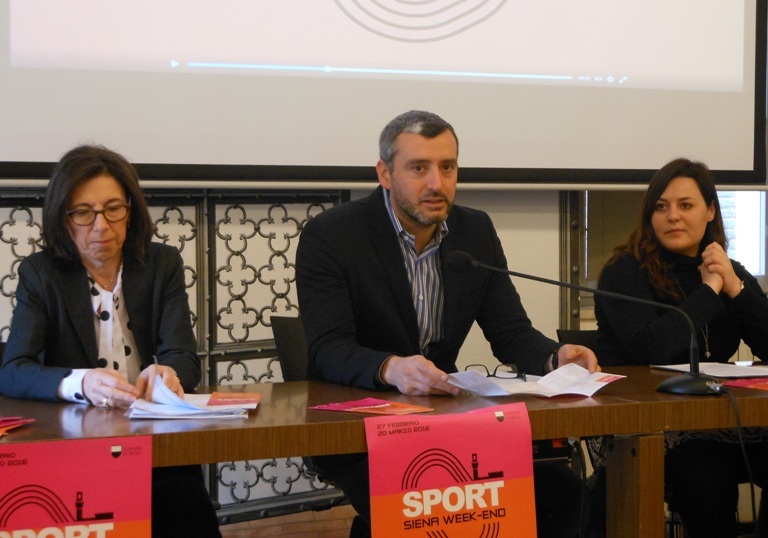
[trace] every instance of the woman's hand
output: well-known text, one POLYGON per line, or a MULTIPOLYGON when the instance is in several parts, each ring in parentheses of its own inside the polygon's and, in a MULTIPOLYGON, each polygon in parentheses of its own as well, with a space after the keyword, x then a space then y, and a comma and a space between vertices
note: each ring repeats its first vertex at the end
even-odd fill
POLYGON ((179 378, 173 368, 166 366, 153 364, 143 370, 137 379, 136 383, 136 387, 140 396, 144 396, 145 400, 152 401, 152 395, 156 376, 159 375, 164 383, 169 389, 180 397, 183 397, 184 391, 179 378))
POLYGON ((129 407, 140 395, 139 390, 128 382, 128 381, 122 374, 115 370, 103 368, 95 368, 88 371, 83 378, 82 388, 84 396, 94 405, 102 407, 129 407))
POLYGON ((706 247, 702 254, 702 263, 699 269, 702 276, 702 282, 710 286, 717 293, 723 292, 732 298, 739 294, 741 290, 741 281, 733 269, 733 265, 725 251, 720 244, 713 242, 706 247))

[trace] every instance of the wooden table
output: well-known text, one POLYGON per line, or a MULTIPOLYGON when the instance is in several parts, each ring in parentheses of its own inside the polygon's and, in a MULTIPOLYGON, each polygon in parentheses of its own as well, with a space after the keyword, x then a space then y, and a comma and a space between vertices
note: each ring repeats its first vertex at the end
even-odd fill
MULTIPOLYGON (((372 392, 316 382, 283 383, 216 387, 220 391, 252 391, 261 393, 260 405, 247 419, 225 420, 128 420, 119 409, 108 410, 71 404, 56 404, 0 398, 0 416, 18 415, 37 418, 35 423, 15 430, 0 440, 0 444, 68 439, 140 435, 153 435, 153 466, 163 466, 303 455, 339 454, 366 451, 363 415, 309 410, 312 405, 353 400, 371 396, 372 392)), ((528 409, 534 439, 615 435, 608 457, 608 536, 647 538, 664 536, 663 481, 664 431, 735 427, 735 416, 729 398, 722 396, 680 396, 655 392, 657 383, 671 374, 642 367, 616 367, 608 370, 628 377, 608 385, 592 398, 566 396, 549 399, 527 396, 496 398, 460 397, 412 397, 391 393, 375 393, 380 397, 432 407, 435 414, 457 413, 510 401, 524 401, 528 409)), ((768 425, 768 392, 748 389, 734 389, 743 426, 768 425)))

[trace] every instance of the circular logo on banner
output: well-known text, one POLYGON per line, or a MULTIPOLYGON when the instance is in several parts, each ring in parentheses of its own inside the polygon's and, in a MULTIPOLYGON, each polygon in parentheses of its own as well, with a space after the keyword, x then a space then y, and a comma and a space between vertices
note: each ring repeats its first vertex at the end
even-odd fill
POLYGON ((356 23, 367 30, 383 37, 399 41, 416 42, 438 41, 458 34, 483 22, 495 14, 507 0, 334 0, 341 10, 356 23))

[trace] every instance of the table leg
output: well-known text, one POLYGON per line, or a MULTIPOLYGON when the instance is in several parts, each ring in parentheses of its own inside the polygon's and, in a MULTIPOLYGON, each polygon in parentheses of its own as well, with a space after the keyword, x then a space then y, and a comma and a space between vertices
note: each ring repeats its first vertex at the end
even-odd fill
POLYGON ((610 442, 607 453, 607 504, 606 525, 608 538, 664 538, 664 434, 635 437, 616 437, 610 442))

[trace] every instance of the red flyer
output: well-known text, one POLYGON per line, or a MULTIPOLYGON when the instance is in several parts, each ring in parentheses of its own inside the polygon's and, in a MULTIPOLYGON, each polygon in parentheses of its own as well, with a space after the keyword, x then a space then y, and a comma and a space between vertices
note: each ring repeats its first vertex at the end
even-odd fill
POLYGON ((252 392, 213 392, 208 401, 207 405, 211 406, 218 405, 231 405, 258 404, 260 401, 260 394, 252 392))
POLYGON ((508 536, 536 538, 536 531, 531 430, 525 403, 517 402, 460 414, 431 416, 371 417, 364 419, 369 454, 372 530, 372 538, 388 538, 393 536, 417 538, 467 536, 498 538, 508 536))
POLYGON ((132 436, 128 437, 0 444, 0 538, 44 536, 118 538, 151 538, 151 481, 152 447, 151 436, 132 436))
POLYGON ((375 398, 365 398, 360 400, 351 401, 311 406, 310 409, 317 410, 349 412, 386 415, 398 415, 428 412, 434 409, 406 403, 375 398))

